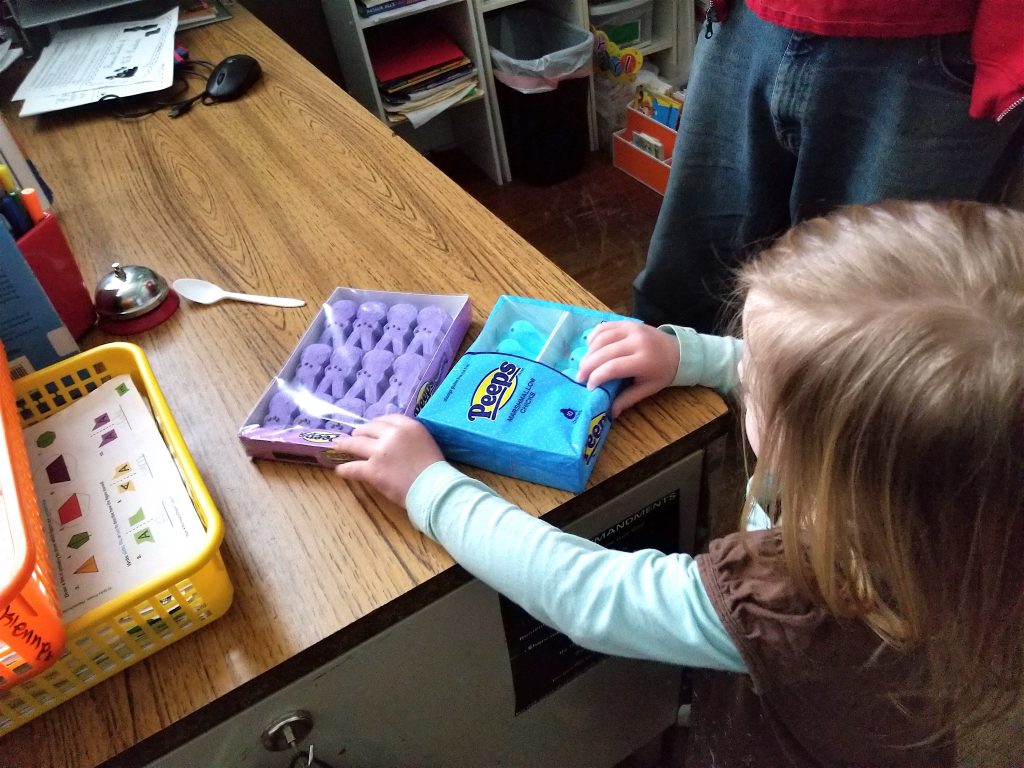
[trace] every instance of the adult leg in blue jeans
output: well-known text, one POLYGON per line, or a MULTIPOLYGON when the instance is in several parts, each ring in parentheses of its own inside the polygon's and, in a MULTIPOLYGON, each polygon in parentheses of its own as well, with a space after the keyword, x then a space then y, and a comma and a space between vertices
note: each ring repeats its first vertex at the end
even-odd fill
POLYGON ((634 283, 634 314, 650 324, 683 324, 704 332, 721 332, 733 267, 797 221, 849 203, 867 203, 887 198, 992 200, 1009 144, 1024 112, 1021 107, 1000 123, 968 117, 973 66, 969 58, 969 34, 880 39, 818 36, 789 30, 760 20, 742 3, 736 3, 731 18, 698 43, 667 189, 644 266, 634 283))

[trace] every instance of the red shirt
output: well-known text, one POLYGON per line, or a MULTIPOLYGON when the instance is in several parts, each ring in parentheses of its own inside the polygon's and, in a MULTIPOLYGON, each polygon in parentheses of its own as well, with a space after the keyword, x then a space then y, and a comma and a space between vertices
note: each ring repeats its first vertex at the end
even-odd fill
MULTIPOLYGON (((1024 2, 1020 0, 856 0, 746 0, 751 10, 764 20, 790 29, 827 36, 906 37, 972 31, 972 54, 976 67, 970 109, 971 117, 1000 119, 1024 103, 1024 2)), ((731 0, 712 0, 719 21, 726 21, 731 0)))

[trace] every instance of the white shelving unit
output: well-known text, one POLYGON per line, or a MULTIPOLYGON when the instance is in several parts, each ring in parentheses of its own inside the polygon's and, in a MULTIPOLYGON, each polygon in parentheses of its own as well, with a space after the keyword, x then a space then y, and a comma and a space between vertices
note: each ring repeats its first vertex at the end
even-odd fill
POLYGON ((355 0, 321 0, 328 27, 342 71, 346 88, 352 96, 413 146, 425 153, 433 149, 457 145, 497 184, 503 180, 494 120, 488 95, 490 83, 485 74, 487 59, 480 43, 475 12, 470 0, 426 0, 365 18, 359 15, 355 0), (480 84, 479 91, 418 128, 405 120, 394 123, 384 109, 368 53, 366 39, 376 34, 386 34, 385 25, 412 17, 443 28, 476 65, 480 84))
MULTIPOLYGON (((359 15, 355 0, 322 0, 328 27, 349 93, 421 152, 458 145, 492 180, 499 184, 511 179, 485 24, 487 15, 515 5, 528 4, 583 29, 590 27, 588 0, 426 0, 365 18, 359 15), (476 65, 480 81, 480 92, 416 129, 409 122, 392 123, 384 109, 367 52, 366 39, 390 23, 412 17, 441 25, 476 65)), ((693 0, 652 0, 652 41, 640 49, 647 59, 656 63, 662 73, 670 79, 685 79, 692 53, 694 37, 693 0)), ((593 77, 589 81, 588 116, 590 149, 595 150, 598 146, 593 77)))

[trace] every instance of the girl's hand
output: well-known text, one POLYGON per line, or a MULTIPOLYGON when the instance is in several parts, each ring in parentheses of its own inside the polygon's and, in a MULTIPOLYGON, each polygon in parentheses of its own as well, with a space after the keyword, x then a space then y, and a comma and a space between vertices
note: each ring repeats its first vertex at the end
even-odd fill
POLYGON ((632 383, 621 392, 613 404, 612 417, 617 418, 624 410, 671 384, 675 376, 679 362, 679 346, 675 337, 646 324, 630 321, 613 321, 598 325, 592 332, 588 340, 588 351, 580 363, 577 381, 585 381, 591 390, 611 380, 632 378, 632 383))
POLYGON ((352 456, 352 460, 337 466, 334 471, 343 478, 369 484, 394 503, 404 507, 409 489, 417 477, 430 465, 444 458, 436 443, 423 425, 414 419, 400 414, 390 414, 375 419, 354 429, 349 437, 340 439, 333 444, 336 449, 352 456))

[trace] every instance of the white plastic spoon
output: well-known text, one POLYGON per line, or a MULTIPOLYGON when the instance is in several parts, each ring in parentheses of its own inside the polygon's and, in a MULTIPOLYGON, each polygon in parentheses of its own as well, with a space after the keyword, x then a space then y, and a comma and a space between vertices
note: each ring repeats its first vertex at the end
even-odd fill
POLYGON ((205 304, 212 304, 224 299, 229 299, 246 302, 281 307, 300 307, 306 305, 304 300, 289 298, 257 295, 227 291, 216 285, 204 280, 188 278, 174 280, 172 285, 173 289, 182 296, 194 302, 205 304))

